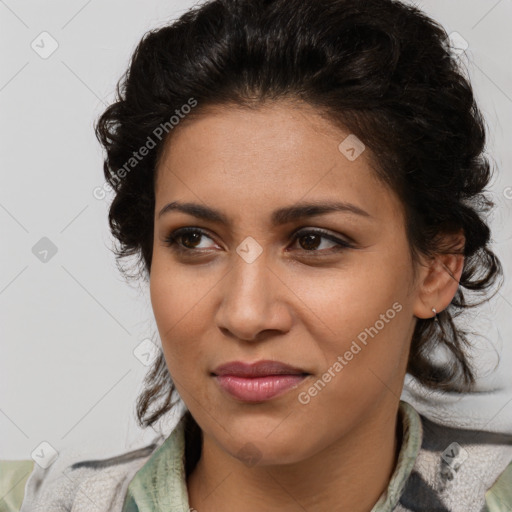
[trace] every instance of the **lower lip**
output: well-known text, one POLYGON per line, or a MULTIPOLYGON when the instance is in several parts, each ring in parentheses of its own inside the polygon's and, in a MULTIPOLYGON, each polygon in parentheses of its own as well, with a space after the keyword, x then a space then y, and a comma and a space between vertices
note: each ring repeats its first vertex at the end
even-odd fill
POLYGON ((307 375, 273 375, 250 378, 228 375, 214 377, 222 388, 234 397, 240 400, 251 402, 259 402, 268 400, 281 395, 290 390, 296 387, 305 379, 307 375))

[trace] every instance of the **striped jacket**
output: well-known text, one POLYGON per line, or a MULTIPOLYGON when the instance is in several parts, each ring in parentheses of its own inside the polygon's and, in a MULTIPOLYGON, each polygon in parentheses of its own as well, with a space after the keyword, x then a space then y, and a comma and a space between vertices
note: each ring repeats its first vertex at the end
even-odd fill
MULTIPOLYGON (((188 437, 186 412, 167 438, 161 437, 150 445, 118 456, 100 460, 82 460, 57 471, 54 464, 45 469, 31 461, 0 461, 0 512, 189 512, 186 478, 186 444, 188 437)), ((370 512, 508 512, 512 510, 512 435, 452 428, 438 424, 421 415, 408 403, 402 400, 400 404, 399 415, 403 428, 403 439, 397 465, 387 488, 370 512)))

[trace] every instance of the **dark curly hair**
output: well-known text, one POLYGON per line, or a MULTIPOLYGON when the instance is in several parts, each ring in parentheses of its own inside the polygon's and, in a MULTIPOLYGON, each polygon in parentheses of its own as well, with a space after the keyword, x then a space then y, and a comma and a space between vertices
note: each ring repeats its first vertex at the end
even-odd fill
MULTIPOLYGON (((465 261, 459 287, 450 305, 434 319, 418 319, 412 338, 407 372, 428 388, 465 393, 473 387, 476 375, 467 350, 470 346, 466 331, 453 322, 460 313, 489 299, 490 290, 502 274, 502 265, 489 246, 492 239, 486 216, 494 205, 485 190, 491 178, 491 167, 484 151, 486 136, 485 123, 476 104, 472 88, 444 29, 416 8, 394 0, 212 0, 192 8, 171 24, 146 33, 136 48, 128 69, 117 85, 117 98, 98 119, 95 132, 106 152, 104 175, 115 194, 109 210, 109 226, 117 242, 114 250, 119 269, 128 278, 149 278, 152 258, 155 174, 164 144, 170 143, 176 123, 191 121, 210 105, 231 105, 254 109, 267 100, 292 99, 313 106, 324 118, 356 135, 368 148, 375 174, 401 198, 406 216, 406 230, 414 263, 420 254, 464 253, 465 261), (465 247, 447 246, 442 235, 461 233, 465 236, 465 247), (137 273, 131 274, 120 263, 121 258, 137 256, 137 273), (445 363, 434 363, 430 355, 437 348, 447 349, 449 357, 445 363), (467 292, 483 297, 481 301, 468 302, 467 292)), ((145 389, 137 399, 137 415, 140 426, 149 427, 176 404, 171 402, 174 386, 162 352, 145 379, 145 389)))

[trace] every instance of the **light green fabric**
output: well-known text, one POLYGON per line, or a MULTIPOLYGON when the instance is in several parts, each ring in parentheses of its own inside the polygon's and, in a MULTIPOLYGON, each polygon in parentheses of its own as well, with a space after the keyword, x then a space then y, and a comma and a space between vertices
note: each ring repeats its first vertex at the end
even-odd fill
POLYGON ((130 483, 124 505, 123 512, 154 512, 158 511, 173 512, 184 512, 189 510, 188 495, 186 483, 184 459, 185 451, 185 436, 184 427, 186 417, 182 417, 170 435, 136 474, 130 483))
POLYGON ((485 496, 487 508, 487 512, 510 512, 512 509, 512 463, 510 463, 492 487, 487 491, 485 496))
POLYGON ((16 460, 12 461, 6 460, 0 460, 0 512, 19 512, 24 496, 26 482, 32 472, 35 462, 32 460, 16 460))
MULTIPOLYGON (((166 440, 137 473, 130 483, 124 506, 123 512, 189 512, 189 507, 184 458, 185 449, 184 416, 180 421, 171 434, 166 440)), ((421 446, 422 436, 421 418, 414 408, 402 400, 399 407, 403 428, 403 438, 397 465, 387 489, 373 508, 371 512, 391 512, 397 504, 406 482, 410 475, 421 446)))

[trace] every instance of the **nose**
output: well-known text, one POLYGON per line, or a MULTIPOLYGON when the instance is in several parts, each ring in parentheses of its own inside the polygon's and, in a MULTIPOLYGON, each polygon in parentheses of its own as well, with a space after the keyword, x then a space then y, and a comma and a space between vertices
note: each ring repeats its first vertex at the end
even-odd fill
POLYGON ((225 336, 245 341, 262 341, 268 337, 286 333, 291 329, 293 319, 288 299, 291 292, 283 283, 273 269, 268 266, 263 254, 250 264, 236 255, 232 269, 222 281, 219 291, 222 295, 220 303, 215 316, 216 324, 225 336))

